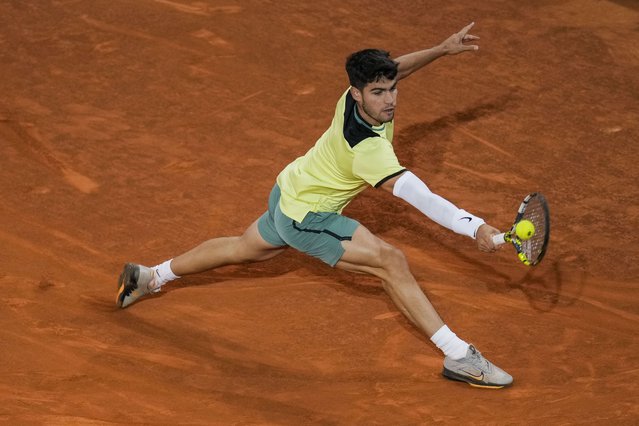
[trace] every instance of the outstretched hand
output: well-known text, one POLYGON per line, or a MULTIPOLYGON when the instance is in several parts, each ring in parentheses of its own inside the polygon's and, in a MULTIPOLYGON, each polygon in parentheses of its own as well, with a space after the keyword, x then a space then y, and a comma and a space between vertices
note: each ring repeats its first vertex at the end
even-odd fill
POLYGON ((495 246, 492 236, 500 233, 499 230, 487 224, 482 224, 477 231, 476 238, 477 244, 480 251, 487 252, 494 252, 502 246, 495 246))
POLYGON ((468 33, 474 25, 474 22, 468 25, 458 32, 452 35, 439 46, 449 55, 455 55, 467 51, 475 51, 479 49, 479 46, 472 44, 463 44, 472 41, 479 40, 479 37, 468 33))

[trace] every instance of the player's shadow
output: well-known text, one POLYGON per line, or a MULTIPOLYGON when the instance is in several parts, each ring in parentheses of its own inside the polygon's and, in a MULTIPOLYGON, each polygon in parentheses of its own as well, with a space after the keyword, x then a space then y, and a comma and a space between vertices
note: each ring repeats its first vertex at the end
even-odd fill
POLYGON ((564 259, 546 259, 536 267, 528 269, 522 277, 517 279, 509 278, 506 284, 510 289, 520 290, 526 297, 533 308, 542 312, 548 312, 559 306, 569 306, 579 299, 585 287, 586 277, 586 270, 576 265, 582 265, 583 261, 575 262, 564 259))
POLYGON ((613 2, 617 4, 630 9, 639 10, 639 3, 635 0, 610 0, 613 2))
POLYGON ((466 109, 449 114, 428 122, 414 123, 403 129, 398 134, 394 148, 404 167, 413 168, 420 166, 416 163, 421 159, 428 158, 428 169, 431 174, 439 173, 444 161, 444 154, 448 148, 446 143, 440 142, 451 140, 450 134, 457 126, 504 111, 511 107, 511 103, 518 99, 514 94, 506 94, 488 102, 473 106, 466 109), (428 141, 441 141, 435 144, 428 141))

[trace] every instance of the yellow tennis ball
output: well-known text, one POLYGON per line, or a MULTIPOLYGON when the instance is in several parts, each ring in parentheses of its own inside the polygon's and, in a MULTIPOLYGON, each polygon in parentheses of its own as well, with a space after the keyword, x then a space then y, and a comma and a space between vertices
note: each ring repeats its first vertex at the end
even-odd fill
POLYGON ((518 238, 522 240, 527 240, 531 238, 535 232, 535 227, 533 223, 529 220, 523 219, 517 223, 515 228, 515 232, 518 238))

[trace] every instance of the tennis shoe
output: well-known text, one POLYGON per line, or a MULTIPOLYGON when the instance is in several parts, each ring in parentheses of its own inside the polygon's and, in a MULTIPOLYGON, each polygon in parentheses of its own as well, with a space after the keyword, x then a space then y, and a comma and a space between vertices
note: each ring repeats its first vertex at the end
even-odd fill
POLYGON ((160 287, 156 285, 155 270, 142 265, 127 263, 119 277, 119 288, 116 300, 117 307, 125 308, 143 296, 160 291, 160 287))
POLYGON ((500 388, 511 385, 513 381, 512 376, 493 364, 482 356, 480 352, 472 345, 470 345, 464 358, 456 360, 446 357, 444 361, 443 375, 447 378, 453 380, 466 382, 472 386, 487 388, 500 388))

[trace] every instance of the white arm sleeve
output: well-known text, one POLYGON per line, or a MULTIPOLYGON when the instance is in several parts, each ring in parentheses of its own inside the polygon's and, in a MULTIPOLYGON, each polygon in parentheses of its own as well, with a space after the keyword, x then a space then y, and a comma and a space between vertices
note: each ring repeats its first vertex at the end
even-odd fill
POLYGON ((458 208, 453 204, 439 195, 432 193, 423 181, 408 170, 397 180, 393 188, 393 195, 404 200, 415 207, 432 220, 441 225, 459 234, 468 236, 474 239, 477 231, 480 226, 485 223, 484 220, 458 208))

